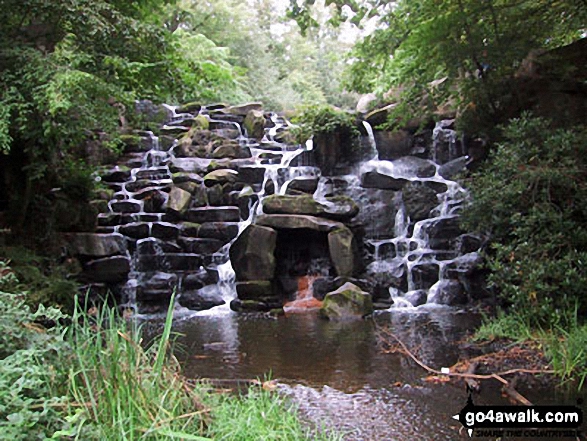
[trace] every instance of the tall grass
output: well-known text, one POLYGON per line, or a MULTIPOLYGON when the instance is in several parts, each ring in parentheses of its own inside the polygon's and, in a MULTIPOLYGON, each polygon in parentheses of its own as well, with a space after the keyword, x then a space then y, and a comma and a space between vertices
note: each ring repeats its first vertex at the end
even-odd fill
POLYGON ((209 410, 202 401, 201 392, 188 386, 179 374, 179 365, 168 349, 172 318, 172 301, 163 332, 157 343, 145 350, 141 344, 140 329, 128 325, 118 317, 115 310, 107 307, 99 308, 94 316, 84 313, 80 305, 76 304, 69 340, 73 353, 69 373, 69 394, 73 400, 70 410, 72 424, 70 428, 59 433, 79 439, 122 440, 157 439, 209 440, 205 436, 207 415, 209 410))
POLYGON ((179 362, 172 356, 170 339, 173 314, 173 301, 172 297, 162 334, 148 349, 144 349, 140 329, 121 321, 115 310, 104 306, 93 315, 88 315, 77 303, 68 339, 74 353, 69 370, 69 426, 56 435, 83 440, 170 440, 175 439, 201 441, 212 440, 257 441, 335 440, 340 438, 335 435, 316 433, 303 426, 292 406, 280 395, 253 386, 246 395, 236 396, 217 393, 204 383, 187 382, 180 374, 179 362))

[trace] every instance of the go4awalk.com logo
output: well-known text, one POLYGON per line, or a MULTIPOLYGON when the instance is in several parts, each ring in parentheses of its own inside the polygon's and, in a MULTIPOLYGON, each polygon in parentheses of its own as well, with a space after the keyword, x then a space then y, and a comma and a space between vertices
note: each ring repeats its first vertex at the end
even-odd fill
POLYGON ((462 424, 470 436, 496 436, 498 431, 503 435, 507 429, 507 435, 533 438, 542 437, 549 438, 576 437, 583 420, 582 410, 575 406, 489 406, 476 406, 473 401, 470 395, 467 404, 459 413, 452 417, 462 424))

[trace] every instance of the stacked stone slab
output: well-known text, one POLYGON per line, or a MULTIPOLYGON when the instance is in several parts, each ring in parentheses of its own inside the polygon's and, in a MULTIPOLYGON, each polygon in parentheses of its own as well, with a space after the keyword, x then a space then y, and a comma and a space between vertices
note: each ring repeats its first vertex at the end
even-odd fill
POLYGON ((99 203, 102 213, 98 215, 96 234, 65 236, 71 255, 79 257, 84 269, 82 277, 90 289, 109 288, 123 299, 132 289, 134 298, 126 301, 136 302, 139 312, 156 312, 164 310, 174 289, 178 290, 180 304, 193 309, 206 309, 224 302, 215 288, 219 278, 217 266, 227 260, 227 253, 222 249, 238 235, 238 223, 248 215, 249 202, 261 188, 261 182, 248 146, 249 141, 243 137, 239 126, 248 118, 255 135, 273 124, 257 102, 233 108, 221 105, 207 107, 207 115, 201 114, 201 106, 193 102, 178 109, 182 114, 162 127, 157 138, 151 132, 135 131, 122 137, 126 147, 117 165, 103 171, 101 177, 106 201, 99 203))

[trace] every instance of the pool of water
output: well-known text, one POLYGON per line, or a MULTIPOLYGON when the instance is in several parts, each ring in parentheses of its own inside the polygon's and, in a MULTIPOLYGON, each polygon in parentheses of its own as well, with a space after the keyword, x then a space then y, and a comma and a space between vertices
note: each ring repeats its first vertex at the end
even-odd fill
MULTIPOLYGON (((444 308, 405 310, 393 310, 377 314, 371 319, 343 322, 332 322, 321 319, 316 314, 303 314, 275 318, 259 315, 241 315, 228 312, 180 317, 175 320, 174 331, 179 333, 176 354, 187 377, 235 380, 263 379, 269 377, 277 381, 281 391, 291 397, 299 407, 302 417, 315 426, 331 427, 346 434, 344 440, 445 440, 468 439, 460 424, 451 418, 466 404, 467 393, 463 382, 437 384, 426 381, 427 373, 404 355, 384 353, 378 344, 378 329, 388 327, 428 365, 437 369, 450 366, 459 360, 460 353, 457 343, 478 326, 481 317, 473 313, 444 308)), ((524 389, 523 394, 536 403, 546 402, 576 404, 574 395, 552 389, 547 391, 524 389)), ((484 383, 481 393, 476 399, 476 404, 508 404, 500 393, 498 384, 484 383)), ((157 321, 151 321, 151 332, 159 326, 157 321)))

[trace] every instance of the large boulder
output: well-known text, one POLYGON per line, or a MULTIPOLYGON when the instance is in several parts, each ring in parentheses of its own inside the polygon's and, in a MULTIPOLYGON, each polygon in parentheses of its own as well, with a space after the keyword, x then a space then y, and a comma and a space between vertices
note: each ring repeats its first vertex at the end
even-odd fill
POLYGON ((245 128, 249 137, 261 140, 264 135, 264 129, 266 122, 263 112, 255 109, 250 109, 245 118, 244 124, 244 128, 245 128))
POLYGON ((428 218, 431 210, 439 204, 437 193, 432 189, 420 182, 410 182, 403 190, 403 199, 406 209, 406 211, 412 222, 423 220, 428 218))
POLYGON ((328 240, 330 256, 338 276, 347 277, 351 277, 355 271, 356 267, 356 257, 354 239, 352 232, 348 228, 344 227, 331 231, 328 235, 328 240))
POLYGON ((366 172, 361 175, 361 186, 364 188, 375 188, 379 189, 388 190, 398 191, 402 189, 409 181, 406 179, 401 178, 397 178, 381 173, 375 170, 371 170, 366 172))
POLYGON ((345 196, 341 196, 325 199, 325 204, 315 200, 312 195, 301 195, 297 196, 287 195, 273 195, 266 198, 263 202, 263 211, 268 214, 285 214, 308 215, 323 217, 341 221, 349 220, 358 214, 359 209, 356 203, 350 198, 345 196))
POLYGON ((233 183, 237 181, 239 175, 237 171, 230 169, 218 169, 207 174, 204 178, 204 183, 207 187, 211 187, 217 184, 233 183))
POLYGON ((125 281, 130 271, 130 258, 123 256, 113 256, 90 261, 84 265, 84 270, 83 277, 89 281, 97 283, 117 283, 125 281))
POLYGON ((85 233, 66 233, 61 236, 65 244, 67 250, 69 254, 76 256, 92 257, 97 258, 123 254, 126 252, 126 243, 122 234, 107 234, 85 233))
POLYGON ((361 318, 373 313, 373 305, 371 295, 353 284, 348 282, 335 291, 328 293, 325 297, 322 307, 320 311, 322 316, 331 320, 352 319, 361 318))
POLYGON ((272 280, 275 269, 275 260, 274 253, 276 245, 277 232, 271 228, 255 225, 249 225, 239 236, 230 248, 230 258, 238 281, 272 280))

